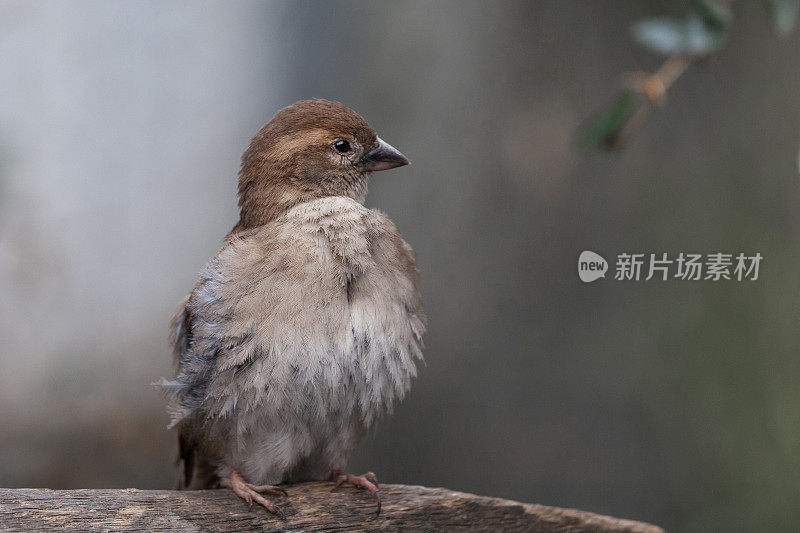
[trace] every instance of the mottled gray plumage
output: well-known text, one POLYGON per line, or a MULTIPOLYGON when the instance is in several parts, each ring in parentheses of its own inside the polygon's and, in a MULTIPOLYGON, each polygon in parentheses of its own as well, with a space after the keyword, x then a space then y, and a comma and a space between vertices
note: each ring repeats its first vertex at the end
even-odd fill
POLYGON ((171 396, 172 425, 180 429, 181 453, 186 471, 179 485, 194 488, 214 487, 234 470, 253 485, 326 479, 346 467, 347 460, 364 434, 404 396, 416 372, 415 361, 420 358, 425 320, 417 285, 417 270, 411 250, 387 216, 362 206, 369 170, 385 145, 369 128, 356 132, 350 123, 364 120, 340 104, 316 100, 294 104, 324 115, 330 121, 322 124, 294 119, 297 127, 284 124, 278 135, 263 135, 276 120, 287 120, 284 109, 255 138, 249 150, 263 176, 245 175, 245 161, 239 186, 247 178, 250 192, 261 190, 264 197, 239 201, 265 216, 237 226, 214 258, 206 265, 194 290, 181 304, 172 322, 172 339, 178 376, 161 384, 171 396), (298 176, 303 160, 316 155, 318 149, 325 156, 319 160, 320 172, 298 176), (348 138, 354 152, 343 157, 329 148, 339 138, 348 138), (342 128, 338 126, 336 112, 344 115, 342 128))

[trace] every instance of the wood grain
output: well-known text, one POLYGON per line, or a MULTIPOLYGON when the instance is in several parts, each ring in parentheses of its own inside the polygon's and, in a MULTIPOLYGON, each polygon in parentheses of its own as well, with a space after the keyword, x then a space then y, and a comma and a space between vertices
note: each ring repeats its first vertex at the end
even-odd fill
POLYGON ((181 491, 122 489, 88 490, 0 489, 0 531, 73 531, 77 532, 134 531, 326 531, 483 531, 664 533, 659 527, 643 523, 604 516, 578 510, 557 508, 480 496, 443 489, 401 485, 382 485, 383 512, 375 518, 375 501, 364 491, 347 487, 331 493, 331 484, 314 482, 287 487, 288 497, 272 497, 286 513, 286 521, 271 515, 257 505, 251 509, 227 490, 181 491))

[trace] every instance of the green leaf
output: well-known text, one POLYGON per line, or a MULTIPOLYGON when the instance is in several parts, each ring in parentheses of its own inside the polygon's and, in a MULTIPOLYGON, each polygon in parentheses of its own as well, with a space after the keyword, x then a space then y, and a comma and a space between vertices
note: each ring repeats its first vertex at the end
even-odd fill
POLYGON ((725 42, 726 32, 724 28, 717 28, 709 26, 701 16, 696 14, 690 15, 685 24, 686 34, 685 48, 682 53, 696 56, 705 55, 715 52, 721 48, 725 42))
POLYGON ((721 0, 697 0, 697 14, 701 16, 704 22, 709 28, 721 30, 727 30, 732 21, 733 15, 729 3, 721 0))
POLYGON ((580 139, 580 145, 587 148, 611 145, 617 135, 634 111, 637 103, 637 95, 631 91, 624 91, 606 108, 584 126, 580 139))
POLYGON ((672 18, 655 18, 643 20, 635 23, 632 29, 634 39, 650 50, 666 55, 681 54, 696 56, 706 55, 717 51, 724 44, 729 23, 721 11, 703 10, 691 14, 685 21, 672 18))
POLYGON ((677 53, 682 51, 685 43, 685 23, 679 20, 670 18, 653 18, 640 21, 634 24, 632 31, 634 39, 647 48, 653 51, 667 55, 677 53))
POLYGON ((767 0, 767 6, 772 17, 774 26, 778 34, 782 36, 788 35, 793 29, 796 24, 800 7, 800 0, 767 0))

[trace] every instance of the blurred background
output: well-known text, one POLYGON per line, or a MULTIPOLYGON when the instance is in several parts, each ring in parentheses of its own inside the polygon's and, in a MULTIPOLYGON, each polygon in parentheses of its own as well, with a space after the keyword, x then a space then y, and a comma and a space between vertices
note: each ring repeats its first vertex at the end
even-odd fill
POLYGON ((650 521, 674 531, 790 531, 800 522, 800 220, 797 151, 800 140, 800 31, 779 39, 759 2, 734 2, 735 22, 724 50, 689 70, 670 90, 666 106, 655 111, 621 151, 611 154, 576 149, 576 130, 616 92, 622 72, 657 69, 662 60, 631 41, 630 24, 644 16, 684 14, 690 1, 539 1, 535 2, 2 2, 0 11, 0 486, 68 488, 120 487, 171 488, 174 479, 175 435, 166 431, 165 401, 150 383, 172 372, 167 336, 168 317, 237 219, 235 191, 239 158, 251 135, 283 105, 314 96, 340 100, 363 115, 386 140, 403 151, 414 164, 373 178, 367 204, 387 212, 416 251, 430 324, 425 364, 407 400, 358 449, 350 471, 374 470, 384 482, 430 485, 650 521), (758 252, 765 256, 756 282, 613 281, 582 284, 576 273, 577 256, 587 248, 612 259, 619 253, 758 252))

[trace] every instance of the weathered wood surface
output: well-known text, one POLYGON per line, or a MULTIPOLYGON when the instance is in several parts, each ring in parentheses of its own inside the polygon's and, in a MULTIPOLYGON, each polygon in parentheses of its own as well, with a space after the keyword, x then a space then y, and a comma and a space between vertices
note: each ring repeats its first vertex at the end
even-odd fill
POLYGON ((375 518, 375 502, 367 492, 349 488, 332 492, 330 483, 307 483, 286 488, 289 496, 274 499, 286 513, 286 521, 271 515, 256 505, 249 511, 247 505, 227 490, 192 491, 110 490, 0 489, 0 531, 71 531, 90 532, 123 531, 377 531, 431 531, 454 530, 483 531, 664 533, 660 528, 648 524, 598 515, 579 510, 563 509, 479 496, 442 489, 400 485, 382 485, 383 509, 379 517, 375 518))

